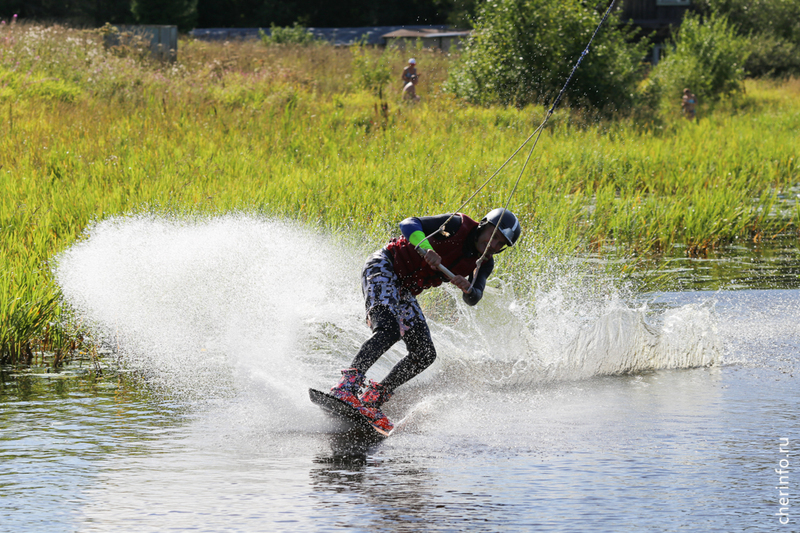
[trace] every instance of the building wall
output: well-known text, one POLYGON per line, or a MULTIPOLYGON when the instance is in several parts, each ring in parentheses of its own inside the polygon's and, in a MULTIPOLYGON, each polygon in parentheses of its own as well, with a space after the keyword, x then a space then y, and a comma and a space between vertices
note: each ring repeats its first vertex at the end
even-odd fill
POLYGON ((682 2, 686 5, 667 5, 670 4, 678 4, 682 0, 622 0, 621 8, 623 20, 633 19, 635 24, 647 28, 656 28, 664 26, 679 24, 686 10, 691 7, 691 2, 682 2))
POLYGON ((396 37, 394 38, 387 38, 387 47, 395 47, 400 50, 411 49, 416 47, 417 41, 419 39, 424 49, 437 48, 447 52, 452 48, 455 49, 459 48, 462 40, 458 37, 424 37, 418 38, 396 37))

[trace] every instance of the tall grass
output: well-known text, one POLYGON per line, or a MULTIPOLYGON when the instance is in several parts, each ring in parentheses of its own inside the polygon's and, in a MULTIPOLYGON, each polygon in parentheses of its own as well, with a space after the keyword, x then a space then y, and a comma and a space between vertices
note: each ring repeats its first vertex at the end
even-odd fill
MULTIPOLYGON (((182 214, 215 214, 237 209, 285 217, 335 230, 356 228, 377 246, 404 216, 451 211, 488 177, 540 122, 545 109, 530 107, 521 110, 468 106, 441 91, 451 56, 415 50, 421 74, 421 104, 407 105, 400 100, 400 73, 406 59, 397 54, 392 80, 383 92, 390 106, 387 114, 354 74, 351 50, 331 47, 264 47, 260 42, 210 43, 181 40, 176 65, 153 63, 127 50, 104 50, 99 34, 51 26, 15 25, 0 30, 0 268, 0 358, 4 361, 29 361, 42 349, 62 354, 81 348, 79 331, 67 327, 47 262, 77 239, 90 221, 117 214, 144 210, 182 214)), ((697 254, 736 239, 761 239, 797 231, 800 212, 791 199, 800 181, 795 137, 800 125, 800 85, 796 80, 781 84, 748 82, 746 96, 718 103, 712 111, 701 108, 699 124, 680 120, 678 99, 674 117, 655 117, 649 124, 622 117, 615 121, 593 122, 576 110, 562 109, 552 119, 511 206, 529 229, 525 238, 544 249, 651 255, 681 243, 697 254)), ((476 216, 504 201, 522 162, 515 161, 466 210, 476 216)))

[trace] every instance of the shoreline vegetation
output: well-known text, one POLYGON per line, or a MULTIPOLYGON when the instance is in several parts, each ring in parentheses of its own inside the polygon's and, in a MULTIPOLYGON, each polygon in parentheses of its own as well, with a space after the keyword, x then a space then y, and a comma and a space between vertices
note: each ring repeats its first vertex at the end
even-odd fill
MULTIPOLYGON (((78 351, 92 350, 61 303, 49 266, 55 256, 77 241, 93 221, 134 213, 204 218, 234 211, 294 220, 326 231, 347 233, 357 224, 367 240, 379 246, 397 221, 411 214, 452 211, 491 175, 540 123, 547 108, 543 104, 516 108, 470 106, 442 89, 457 55, 418 50, 421 104, 402 103, 400 73, 409 54, 391 50, 314 46, 265 46, 261 41, 203 42, 181 38, 177 63, 156 63, 134 46, 105 49, 101 31, 18 23, 0 28, 0 235, 2 239, 0 290, 0 363, 30 363, 44 351, 52 355, 55 366, 78 351), (375 90, 373 69, 391 68, 388 84, 375 90)), ((800 225, 800 178, 796 140, 800 125, 800 80, 745 80, 745 91, 707 105, 700 102, 697 123, 680 117, 680 93, 672 110, 639 110, 602 117, 577 108, 560 107, 550 120, 510 207, 521 218, 538 250, 626 259, 635 268, 636 257, 654 261, 678 247, 695 257, 736 242, 798 237, 800 225)), ((465 210, 478 214, 505 202, 524 159, 522 153, 465 210)), ((531 261, 519 255, 509 261, 531 261)))

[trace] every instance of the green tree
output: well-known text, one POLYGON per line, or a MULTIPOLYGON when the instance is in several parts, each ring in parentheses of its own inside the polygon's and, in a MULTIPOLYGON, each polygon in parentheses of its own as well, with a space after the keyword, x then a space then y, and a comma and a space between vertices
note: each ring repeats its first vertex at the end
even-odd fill
POLYGON ((101 26, 106 22, 115 23, 128 23, 133 21, 130 0, 0 0, 0 18, 8 19, 14 14, 18 14, 20 19, 46 20, 44 21, 59 20, 79 25, 92 25, 101 26))
POLYGON ((143 24, 152 24, 175 25, 182 31, 187 31, 195 27, 197 16, 197 0, 133 0, 132 11, 138 23, 143 24))
POLYGON ((473 21, 476 15, 480 0, 453 0, 452 5, 448 10, 447 23, 456 28, 468 29, 473 27, 473 21))
MULTIPOLYGON (((498 0, 480 5, 474 32, 465 47, 461 62, 452 70, 447 86, 454 93, 478 104, 499 103, 505 105, 523 106, 533 102, 550 103, 558 94, 574 64, 580 56, 604 13, 587 6, 579 0, 498 0)), ((632 102, 635 86, 643 77, 642 61, 649 46, 648 39, 634 40, 635 35, 627 26, 621 25, 616 15, 612 15, 598 34, 588 56, 584 59, 565 96, 570 104, 608 110, 624 108, 632 102)))
POLYGON ((800 74, 800 1, 794 0, 697 0, 695 7, 701 13, 707 16, 725 16, 739 35, 746 36, 750 41, 747 47, 750 54, 744 66, 747 73, 754 76, 800 74))
POLYGON ((394 52, 390 50, 385 51, 381 53, 376 57, 363 42, 351 48, 353 55, 352 64, 354 73, 362 88, 366 89, 382 99, 383 99, 383 89, 389 82, 391 78, 391 69, 390 64, 396 61, 396 56, 394 52))
POLYGON ((687 12, 676 34, 666 49, 665 56, 651 73, 651 82, 656 88, 655 93, 668 102, 680 97, 683 88, 688 87, 702 100, 717 100, 720 96, 738 91, 745 74, 744 63, 747 58, 747 39, 736 34, 726 17, 713 15, 703 21, 700 15, 687 12))
POLYGON ((306 46, 321 42, 316 37, 296 21, 292 27, 281 27, 273 24, 270 29, 270 33, 268 34, 262 30, 259 30, 259 35, 262 41, 266 46, 275 45, 289 44, 306 46))

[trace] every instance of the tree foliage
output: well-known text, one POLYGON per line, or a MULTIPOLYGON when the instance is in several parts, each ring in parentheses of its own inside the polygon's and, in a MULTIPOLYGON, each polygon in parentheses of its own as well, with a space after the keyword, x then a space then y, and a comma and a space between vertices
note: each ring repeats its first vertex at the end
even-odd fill
POLYGON ((270 28, 270 34, 259 29, 259 35, 261 40, 266 46, 288 44, 306 46, 314 44, 318 41, 313 34, 296 22, 293 26, 283 27, 277 26, 273 24, 270 28))
POLYGON ((703 100, 714 100, 723 95, 738 91, 744 78, 744 63, 747 58, 747 39, 736 34, 726 17, 713 15, 704 20, 697 14, 687 13, 677 33, 667 47, 664 59, 657 65, 651 74, 651 81, 659 95, 668 99, 679 98, 682 90, 687 87, 703 100))
POLYGON ((274 25, 286 27, 299 20, 302 25, 313 27, 357 27, 364 26, 445 24, 454 0, 340 0, 335 2, 328 0, 198 0, 199 27, 268 27, 274 25))
POLYGON ((480 0, 452 0, 451 8, 447 14, 447 23, 453 27, 463 29, 469 29, 473 27, 474 20, 476 16, 480 0))
MULTIPOLYGON (((140 20, 172 20, 169 24, 175 24, 174 15, 181 15, 183 29, 190 28, 186 20, 193 20, 192 27, 212 28, 227 27, 249 27, 289 26, 298 20, 306 26, 321 27, 351 27, 362 26, 447 24, 450 13, 463 4, 464 0, 348 0, 333 2, 326 0, 197 0, 191 3, 197 7, 195 13, 176 8, 175 0, 156 2, 152 0, 136 0, 140 20), (159 7, 165 16, 159 18, 159 7)), ((132 0, 0 0, 0 18, 8 19, 15 13, 22 19, 59 20, 101 26, 106 22, 114 24, 133 22, 132 0)), ((467 0, 469 10, 476 0, 467 0)), ((190 3, 185 0, 178 0, 177 5, 190 3)))
POLYGON ((197 0, 133 0, 131 9, 138 23, 143 24, 154 24, 177 25, 180 31, 187 31, 194 28, 197 18, 197 0))
MULTIPOLYGON (((523 106, 530 103, 550 103, 556 97, 601 19, 604 11, 597 11, 578 0, 498 0, 481 4, 475 24, 475 31, 465 47, 462 60, 452 71, 448 86, 455 94, 475 103, 523 106)), ((598 34, 588 54, 583 61, 565 95, 571 104, 609 110, 624 108, 632 102, 635 85, 642 79, 642 61, 649 45, 648 39, 634 40, 635 34, 612 15, 598 34)))
POLYGON ((699 12, 707 16, 725 16, 739 35, 748 37, 750 54, 744 66, 747 73, 752 76, 800 74, 800 3, 796 0, 698 0, 695 5, 699 12))
POLYGON ((102 26, 106 21, 117 24, 124 23, 132 23, 131 0, 0 0, 0 19, 8 19, 14 14, 18 14, 20 19, 61 20, 82 25, 89 25, 102 26))
POLYGON ((391 78, 391 64, 396 62, 396 55, 393 50, 389 50, 376 56, 363 42, 358 45, 351 48, 353 55, 352 64, 354 73, 361 86, 378 96, 383 97, 383 89, 389 82, 391 78))

